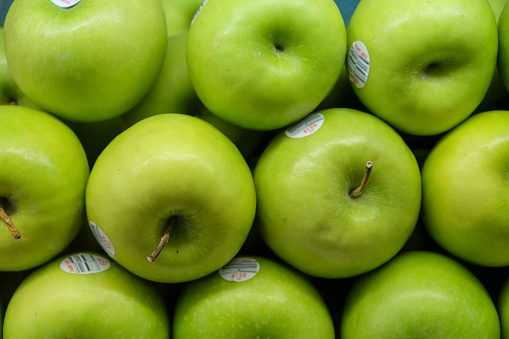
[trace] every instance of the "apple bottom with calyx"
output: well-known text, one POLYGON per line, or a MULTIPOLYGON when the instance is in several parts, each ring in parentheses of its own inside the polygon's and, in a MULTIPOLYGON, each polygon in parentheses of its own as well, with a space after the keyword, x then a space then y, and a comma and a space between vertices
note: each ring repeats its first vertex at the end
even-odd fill
POLYGON ((200 279, 187 283, 180 294, 174 309, 173 339, 269 338, 307 339, 311 338, 330 339, 334 338, 334 326, 327 307, 318 291, 305 276, 278 261, 258 256, 237 257, 220 270, 200 279))
POLYGON ((15 291, 6 309, 4 327, 4 339, 35 338, 139 338, 169 339, 170 320, 165 302, 154 285, 130 273, 117 264, 94 252, 80 252, 62 256, 42 266, 28 276, 15 291))
POLYGON ((341 324, 341 338, 348 339, 381 338, 425 338, 429 339, 458 338, 479 338, 496 339, 500 338, 499 316, 490 295, 480 281, 463 265, 447 256, 433 252, 421 251, 411 251, 400 254, 383 266, 359 278, 354 283, 346 298, 341 324))
POLYGON ((314 110, 333 88, 343 67, 346 53, 346 29, 339 9, 332 0, 309 0, 255 1, 220 0, 204 2, 188 30, 187 60, 191 81, 201 101, 214 114, 235 125, 254 130, 276 130, 297 121, 314 110))
POLYGON ((496 66, 498 49, 496 18, 487 0, 415 0, 402 5, 400 0, 362 0, 352 15, 348 28, 348 66, 354 92, 371 113, 381 118, 398 130, 410 134, 425 136, 435 135, 448 131, 470 116, 485 96, 491 83, 496 66))

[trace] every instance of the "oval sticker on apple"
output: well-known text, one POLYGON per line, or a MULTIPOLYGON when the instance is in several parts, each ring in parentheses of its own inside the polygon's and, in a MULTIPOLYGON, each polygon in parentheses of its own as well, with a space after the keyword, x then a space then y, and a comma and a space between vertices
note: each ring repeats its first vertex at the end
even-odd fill
POLYGON ((260 266, 257 260, 251 258, 239 257, 241 258, 236 258, 231 261, 226 265, 222 268, 218 270, 221 277, 228 281, 238 282, 242 282, 248 280, 252 278, 259 272, 260 266))
POLYGON ((68 257, 61 261, 60 268, 65 272, 73 274, 91 274, 98 273, 102 272, 106 270, 110 267, 110 262, 106 259, 96 255, 83 253, 79 253, 68 257))
POLYGON ((348 63, 349 78, 352 83, 358 88, 363 88, 368 80, 370 69, 370 59, 368 51, 364 43, 360 41, 355 41, 352 45, 349 52, 347 65, 348 63))
POLYGON ((191 25, 192 25, 201 11, 203 7, 204 6, 205 6, 208 1, 209 0, 204 0, 203 2, 198 9, 193 18, 190 24, 191 25))
POLYGON ((51 2, 60 7, 65 8, 69 8, 74 6, 80 2, 80 0, 51 0, 51 2))
POLYGON ((308 136, 314 133, 323 125, 324 121, 324 116, 320 113, 313 113, 286 129, 285 133, 288 137, 293 138, 300 138, 308 136))
POLYGON ((110 257, 114 257, 115 253, 115 250, 112 243, 111 242, 104 232, 93 222, 89 221, 89 226, 95 238, 103 249, 110 257))

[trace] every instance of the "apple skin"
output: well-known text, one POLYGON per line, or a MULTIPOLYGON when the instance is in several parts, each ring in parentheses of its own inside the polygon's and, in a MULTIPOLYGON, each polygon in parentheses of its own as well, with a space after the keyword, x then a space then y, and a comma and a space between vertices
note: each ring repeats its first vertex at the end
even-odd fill
POLYGON ((369 54, 370 66, 368 79, 364 86, 359 88, 352 83, 356 94, 364 105, 373 113, 386 121, 398 130, 406 133, 418 135, 432 135, 446 132, 468 117, 482 101, 490 85, 497 61, 497 24, 491 5, 485 0, 419 0, 403 4, 397 0, 363 0, 359 4, 351 19, 348 29, 348 45, 349 49, 357 41, 363 42, 369 54))
POLYGON ((505 5, 506 5, 507 0, 488 0, 493 11, 496 19, 498 23, 498 21, 505 5))
POLYGON ((200 101, 193 87, 190 79, 186 61, 187 32, 168 37, 166 56, 161 71, 146 96, 133 108, 121 116, 123 128, 126 129, 143 119, 157 114, 174 113, 179 113, 191 115, 202 109, 203 105, 200 101))
MULTIPOLYGON (((509 94, 504 84, 497 67, 494 72, 491 84, 483 100, 474 112, 474 114, 490 110, 499 109, 504 109, 506 106, 505 101, 509 98, 509 94)), ((491 6, 498 24, 499 19, 502 11, 506 3, 506 0, 488 0, 491 6)))
POLYGON ((4 28, 2 25, 0 28, 0 104, 7 104, 25 106, 23 107, 37 108, 37 106, 29 100, 20 90, 16 84, 13 79, 10 71, 8 67, 7 60, 5 55, 4 40, 4 28))
POLYGON ((191 22, 195 14, 198 10, 202 4, 203 0, 161 0, 162 5, 165 13, 167 26, 167 32, 168 36, 177 35, 188 31, 191 22))
POLYGON ((334 326, 328 309, 319 292, 307 278, 299 272, 278 261, 259 256, 245 256, 257 260, 260 266, 259 271, 252 279, 239 282, 225 280, 217 271, 201 279, 187 283, 182 290, 176 303, 173 321, 173 339, 226 338, 324 338, 334 338, 334 326))
POLYGON ((497 310, 490 296, 483 285, 468 269, 458 262, 444 255, 426 251, 416 251, 401 253, 383 266, 359 278, 352 287, 346 300, 341 325, 341 338, 346 339, 381 338, 420 338, 435 339, 450 338, 477 338, 496 339, 500 338, 500 328, 497 310))
POLYGON ((169 36, 168 40, 166 57, 161 71, 148 94, 132 109, 119 118, 123 129, 127 128, 144 119, 158 114, 177 113, 192 115, 209 122, 231 139, 245 157, 249 158, 263 137, 265 132, 249 130, 232 124, 209 112, 201 102, 194 89, 190 79, 186 61, 187 32, 169 36))
POLYGON ((509 111, 489 111, 474 115, 445 135, 431 150, 424 163, 422 170, 422 217, 428 231, 435 241, 450 253, 472 263, 485 266, 509 266, 509 249, 507 245, 509 238, 509 216, 506 212, 506 206, 509 202, 509 195, 506 166, 509 158, 509 140, 506 133, 509 128, 509 111))
POLYGON ((254 178, 257 195, 257 212, 255 224, 265 242, 282 259, 298 269, 312 276, 327 278, 344 278, 364 273, 377 267, 387 261, 401 249, 411 234, 416 224, 420 208, 421 187, 419 167, 413 154, 394 129, 375 116, 356 110, 344 108, 321 110, 325 122, 315 133, 299 139, 289 138, 282 130, 264 150, 254 170, 254 178), (369 182, 363 194, 357 198, 350 197, 349 192, 360 185, 364 175, 367 160, 374 162, 369 182))
POLYGON ((499 313, 501 325, 501 339, 505 339, 509 338, 509 279, 506 271, 506 276, 502 280, 502 284, 499 291, 496 297, 499 313))
POLYGON ((79 231, 85 214, 85 190, 89 173, 89 168, 85 152, 79 140, 69 127, 53 116, 44 112, 20 106, 5 105, 0 107, 0 188, 0 198, 7 202, 6 211, 10 218, 21 233, 21 239, 15 239, 0 220, 0 246, 2 253, 0 257, 0 271, 19 271, 37 266, 49 260, 61 252, 73 239, 79 231))
POLYGON ((233 142, 247 161, 250 167, 254 167, 257 161, 257 157, 259 156, 259 149, 263 149, 264 145, 263 144, 266 139, 270 137, 268 131, 253 130, 234 125, 212 113, 204 107, 201 110, 193 115, 209 123, 219 130, 233 142))
POLYGON ((343 67, 346 53, 346 30, 340 13, 333 0, 264 0, 260 1, 214 0, 204 5, 189 30, 187 57, 188 67, 192 83, 201 101, 213 113, 231 123, 248 129, 271 130, 286 126, 298 120, 314 110, 333 88, 343 67))
POLYGON ((499 46, 498 55, 498 68, 499 74, 506 89, 509 89, 509 5, 505 4, 499 16, 498 23, 498 42, 499 46))
POLYGON ((87 187, 86 202, 88 219, 99 227, 108 237, 115 249, 113 259, 132 272, 146 279, 159 282, 176 283, 199 278, 220 268, 235 256, 246 239, 251 228, 256 208, 256 196, 251 172, 240 152, 228 138, 210 124, 198 118, 182 114, 161 114, 144 119, 117 136, 105 149, 98 158, 91 172, 87 187), (147 258, 156 248, 165 231, 168 220, 173 216, 178 220, 168 242, 155 262, 149 262, 147 258))
POLYGON ((14 293, 5 311, 4 339, 15 338, 153 338, 169 338, 170 328, 170 321, 164 300, 153 284, 130 273, 105 256, 91 252, 65 254, 42 266, 28 276, 20 285, 14 293), (96 255, 109 262, 111 267, 101 272, 86 274, 72 274, 61 269, 60 264, 65 258, 79 254, 96 255))
POLYGON ((160 70, 165 55, 167 38, 165 16, 159 0, 149 0, 141 2, 136 0, 112 1, 89 0, 80 2, 72 8, 64 9, 46 0, 18 0, 11 5, 5 20, 4 28, 6 57, 13 78, 20 89, 29 99, 46 111, 68 120, 85 122, 105 120, 123 114, 134 106, 149 89, 160 70))

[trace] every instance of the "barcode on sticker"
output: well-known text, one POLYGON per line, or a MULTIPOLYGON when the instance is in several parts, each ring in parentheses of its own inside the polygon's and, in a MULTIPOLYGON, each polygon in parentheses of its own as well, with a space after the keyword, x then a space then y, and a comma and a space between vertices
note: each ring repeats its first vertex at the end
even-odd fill
POLYGON ((209 0, 204 0, 203 2, 198 9, 193 18, 190 24, 191 26, 194 23, 197 17, 201 11, 204 6, 205 6, 208 1, 209 0))
POLYGON ((310 135, 314 133, 323 125, 324 121, 324 116, 320 113, 312 113, 300 121, 286 129, 285 133, 288 137, 293 138, 301 138, 310 135))
POLYGON ((112 243, 108 237, 106 235, 94 222, 90 221, 89 222, 89 226, 95 238, 100 245, 103 249, 109 256, 113 258, 115 254, 115 250, 112 243))
POLYGON ((51 0, 51 2, 60 7, 65 8, 69 8, 75 6, 78 2, 79 4, 80 0, 51 0))
POLYGON ((220 276, 226 280, 231 281, 240 282, 248 280, 252 278, 259 272, 260 266, 257 260, 250 258, 235 258, 222 268, 219 271, 220 276))
POLYGON ((349 77, 351 82, 358 88, 363 88, 368 80, 370 69, 370 59, 368 51, 365 45, 360 41, 355 41, 352 45, 349 52, 348 59, 348 63, 349 77))
POLYGON ((70 256, 61 261, 60 268, 64 271, 68 273, 77 274, 89 274, 98 273, 102 272, 106 270, 110 267, 110 262, 106 259, 96 255, 90 254, 81 253, 74 255, 70 256))

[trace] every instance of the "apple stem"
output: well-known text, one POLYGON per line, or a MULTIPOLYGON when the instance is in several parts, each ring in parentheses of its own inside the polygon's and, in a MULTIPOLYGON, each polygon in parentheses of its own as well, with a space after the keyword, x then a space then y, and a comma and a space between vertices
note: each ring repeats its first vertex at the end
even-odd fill
POLYGON ((5 224, 14 238, 16 239, 20 239, 21 238, 21 234, 12 221, 6 213, 4 209, 4 207, 1 201, 0 202, 0 218, 5 224))
POLYGON ((151 255, 147 257, 148 261, 152 263, 156 260, 162 250, 168 241, 176 218, 172 217, 168 221, 164 234, 159 243, 156 249, 151 255))
POLYGON ((369 181, 370 176, 373 165, 373 161, 369 161, 366 163, 366 167, 365 174, 360 186, 354 190, 350 191, 350 196, 353 198, 357 198, 357 197, 361 196, 369 181))

